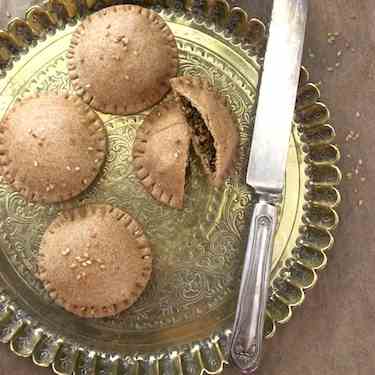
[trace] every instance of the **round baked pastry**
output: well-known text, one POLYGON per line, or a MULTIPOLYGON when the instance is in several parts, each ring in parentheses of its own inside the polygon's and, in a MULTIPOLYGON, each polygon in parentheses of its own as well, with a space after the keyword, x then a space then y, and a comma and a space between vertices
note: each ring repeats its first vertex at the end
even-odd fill
POLYGON ((140 225, 125 211, 106 205, 89 205, 63 212, 49 226, 41 241, 39 257, 39 276, 54 301, 72 313, 84 317, 102 317, 114 315, 126 309, 136 301, 146 287, 151 275, 152 261, 150 245, 146 238, 140 225))
POLYGON ((239 137, 237 121, 226 99, 212 86, 208 80, 200 77, 194 77, 187 76, 171 79, 171 85, 176 95, 181 98, 184 113, 187 122, 192 129, 192 141, 195 152, 200 158, 204 170, 208 176, 210 183, 215 186, 220 186, 224 183, 224 179, 232 172, 233 164, 236 156, 239 143, 239 137))
POLYGON ((183 208, 186 172, 188 162, 191 139, 191 130, 187 124, 181 105, 180 101, 175 100, 161 104, 152 111, 145 119, 143 124, 138 128, 135 141, 133 147, 133 162, 136 174, 147 191, 157 200, 172 207, 179 208, 183 208))
POLYGON ((32 201, 54 202, 65 201, 77 195, 87 188, 96 177, 105 158, 106 150, 106 133, 103 123, 96 113, 87 106, 79 97, 66 94, 45 93, 33 96, 16 103, 5 118, 0 127, 0 151, 1 173, 7 182, 28 199, 32 201))
POLYGON ((168 26, 160 16, 151 10, 136 5, 119 5, 103 9, 86 18, 77 29, 73 35, 68 53, 68 67, 73 86, 77 93, 87 103, 102 112, 123 115, 136 113, 146 109, 160 101, 170 89, 169 79, 176 76, 178 64, 178 53, 175 38, 168 26))

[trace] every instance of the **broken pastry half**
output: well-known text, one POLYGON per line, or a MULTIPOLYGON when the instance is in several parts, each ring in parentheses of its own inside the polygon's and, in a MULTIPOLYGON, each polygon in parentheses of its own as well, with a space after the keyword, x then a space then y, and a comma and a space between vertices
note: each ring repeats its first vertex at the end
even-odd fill
POLYGON ((216 90, 213 87, 209 81, 205 79, 186 76, 171 79, 171 85, 176 95, 180 99, 185 118, 189 126, 192 130, 192 144, 212 185, 218 187, 224 183, 224 179, 231 173, 239 142, 239 135, 235 117, 229 105, 224 97, 216 90))
POLYGON ((235 118, 224 97, 215 90, 208 81, 200 78, 182 77, 170 80, 175 94, 175 100, 159 105, 145 120, 143 125, 138 129, 133 149, 133 161, 137 176, 148 191, 157 200, 176 208, 182 208, 186 183, 186 172, 189 161, 190 143, 199 157, 211 184, 218 187, 224 183, 224 179, 230 174, 236 154, 239 141, 239 137, 235 118))
POLYGON ((136 174, 147 191, 157 200, 165 204, 175 208, 182 208, 184 196, 186 174, 186 170, 188 163, 189 153, 189 149, 191 142, 191 131, 186 122, 180 101, 176 99, 169 102, 162 103, 152 112, 146 117, 144 122, 137 132, 135 142, 133 148, 133 162, 136 174))

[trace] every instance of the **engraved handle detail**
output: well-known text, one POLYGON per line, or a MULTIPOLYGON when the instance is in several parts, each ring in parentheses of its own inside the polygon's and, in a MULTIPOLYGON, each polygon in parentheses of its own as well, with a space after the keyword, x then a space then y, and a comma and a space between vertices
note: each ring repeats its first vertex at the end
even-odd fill
POLYGON ((276 228, 277 216, 277 207, 268 203, 262 201, 257 203, 254 209, 246 252, 238 302, 231 343, 230 344, 230 359, 233 365, 246 372, 253 372, 258 366, 260 361, 262 344, 266 304, 268 295, 269 280, 272 256, 273 241, 276 228))

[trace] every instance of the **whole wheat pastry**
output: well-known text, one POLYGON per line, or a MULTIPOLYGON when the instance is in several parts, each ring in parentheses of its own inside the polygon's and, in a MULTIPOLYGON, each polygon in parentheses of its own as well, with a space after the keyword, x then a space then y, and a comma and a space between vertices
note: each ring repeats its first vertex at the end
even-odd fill
POLYGON ((86 18, 76 30, 73 35, 68 53, 68 67, 74 88, 86 103, 103 112, 122 115, 136 113, 146 109, 160 101, 170 89, 169 79, 176 75, 178 64, 178 53, 175 38, 168 26, 160 16, 151 10, 136 5, 119 5, 103 9, 86 18))
POLYGON ((136 301, 144 290, 150 278, 152 263, 150 244, 144 235, 142 227, 126 211, 106 205, 90 205, 69 210, 62 213, 51 223, 41 241, 39 257, 39 276, 52 299, 67 310, 82 317, 102 317, 114 315, 126 309, 136 301))
POLYGON ((191 131, 187 124, 182 110, 181 103, 177 100, 175 100, 161 104, 145 118, 144 123, 138 128, 133 148, 133 162, 136 174, 146 189, 155 199, 172 207, 179 208, 183 207, 186 173, 186 169, 188 164, 189 150, 191 139, 191 131))
POLYGON ((5 180, 28 199, 32 201, 54 202, 65 201, 77 195, 87 188, 96 177, 105 158, 106 150, 106 133, 103 123, 96 113, 87 106, 79 97, 66 94, 44 93, 16 102, 1 124, 0 129, 0 151, 1 173, 5 180))
POLYGON ((226 178, 231 172, 236 155, 239 142, 239 137, 236 119, 229 105, 224 97, 205 79, 186 76, 171 79, 171 84, 175 94, 181 98, 184 113, 186 120, 193 132, 192 141, 194 149, 200 158, 204 170, 208 176, 211 184, 215 186, 221 186, 226 178))

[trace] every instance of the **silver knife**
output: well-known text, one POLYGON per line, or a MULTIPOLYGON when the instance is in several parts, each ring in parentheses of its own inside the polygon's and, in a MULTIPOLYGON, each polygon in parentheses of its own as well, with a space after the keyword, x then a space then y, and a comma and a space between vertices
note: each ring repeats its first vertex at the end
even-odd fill
POLYGON ((229 350, 230 362, 243 371, 252 373, 258 366, 260 361, 263 337, 263 332, 274 238, 278 215, 278 205, 282 198, 285 176, 286 164, 297 93, 304 41, 308 6, 308 0, 274 0, 271 22, 258 101, 253 137, 246 182, 255 189, 258 199, 253 212, 244 264, 237 308, 229 350))

